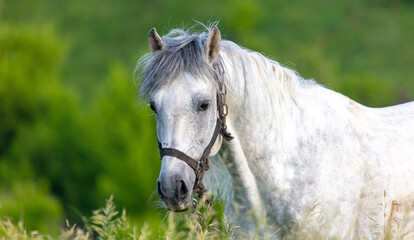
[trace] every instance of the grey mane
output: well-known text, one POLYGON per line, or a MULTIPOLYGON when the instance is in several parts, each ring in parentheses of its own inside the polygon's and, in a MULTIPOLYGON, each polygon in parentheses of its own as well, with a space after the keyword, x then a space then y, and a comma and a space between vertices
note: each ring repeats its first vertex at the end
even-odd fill
POLYGON ((140 83, 139 97, 148 98, 152 93, 166 85, 168 85, 171 81, 184 72, 190 73, 195 76, 208 81, 215 81, 214 86, 219 86, 215 83, 224 81, 224 67, 222 58, 219 56, 213 64, 208 64, 206 53, 206 44, 209 33, 205 32, 198 34, 192 34, 180 29, 175 29, 161 38, 164 44, 164 49, 153 53, 149 53, 140 58, 134 73, 142 79, 140 83))

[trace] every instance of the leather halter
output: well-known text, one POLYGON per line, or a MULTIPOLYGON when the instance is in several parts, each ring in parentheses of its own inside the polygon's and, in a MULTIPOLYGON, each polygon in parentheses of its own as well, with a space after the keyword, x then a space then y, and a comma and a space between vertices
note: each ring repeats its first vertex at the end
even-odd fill
MULTIPOLYGON (((175 157, 183 161, 189 165, 194 171, 196 175, 195 184, 194 182, 193 191, 197 193, 200 199, 204 197, 204 196, 207 191, 202 181, 205 171, 209 170, 209 157, 211 150, 215 143, 219 134, 221 134, 226 141, 231 141, 233 138, 230 133, 227 132, 226 119, 227 114, 228 116, 228 107, 225 102, 227 92, 224 84, 219 82, 219 91, 217 94, 217 104, 218 116, 215 129, 212 137, 208 145, 205 149, 201 157, 198 161, 190 157, 186 154, 178 149, 170 148, 163 148, 160 142, 158 140, 158 146, 161 159, 165 156, 170 156, 175 157)), ((211 205, 210 199, 206 199, 207 204, 211 205)))

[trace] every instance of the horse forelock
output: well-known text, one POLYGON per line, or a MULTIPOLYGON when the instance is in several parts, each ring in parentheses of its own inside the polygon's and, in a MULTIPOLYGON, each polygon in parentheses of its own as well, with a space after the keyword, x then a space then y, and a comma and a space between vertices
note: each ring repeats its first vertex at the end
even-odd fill
MULTIPOLYGON (((169 33, 162 37, 164 45, 164 50, 153 53, 149 53, 140 58, 134 74, 141 78, 139 93, 139 97, 147 98, 153 93, 164 86, 169 84, 181 74, 185 72, 189 73, 195 77, 195 79, 200 79, 216 83, 219 81, 224 81, 224 69, 222 59, 220 56, 211 65, 207 61, 205 46, 208 37, 208 33, 204 32, 199 34, 192 34, 180 29, 174 29, 169 33)), ((212 85, 217 87, 217 84, 212 85)))

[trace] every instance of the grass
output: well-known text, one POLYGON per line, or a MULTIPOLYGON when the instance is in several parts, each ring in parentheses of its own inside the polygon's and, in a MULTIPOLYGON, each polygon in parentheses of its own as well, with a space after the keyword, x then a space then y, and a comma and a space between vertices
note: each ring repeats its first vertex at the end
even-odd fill
MULTIPOLYGON (((219 239, 230 239, 232 235, 231 232, 234 228, 230 227, 224 215, 218 214, 211 208, 200 203, 192 214, 184 213, 171 213, 166 216, 168 224, 165 230, 161 228, 159 233, 154 233, 149 230, 149 226, 145 223, 141 228, 131 225, 126 213, 125 209, 119 212, 114 204, 112 195, 107 201, 105 207, 95 211, 90 218, 84 218, 84 227, 80 227, 72 225, 66 220, 66 226, 58 238, 62 240, 89 240, 96 239, 100 240, 123 239, 139 240, 154 239, 219 239)), ((40 233, 36 231, 26 231, 22 221, 14 224, 11 218, 0 219, 0 239, 36 240, 53 239, 50 235, 40 233)))
MULTIPOLYGON (((232 239, 239 228, 230 225, 224 214, 216 212, 215 210, 201 203, 195 209, 192 213, 170 213, 166 215, 167 225, 164 230, 161 226, 159 233, 154 233, 149 230, 148 224, 144 224, 141 228, 131 225, 126 213, 125 209, 119 212, 114 204, 112 195, 106 202, 104 207, 93 212, 92 216, 88 218, 84 217, 84 226, 80 227, 72 225, 66 220, 66 227, 62 230, 61 235, 56 239, 67 240, 102 240, 129 239, 133 240, 164 239, 170 240, 179 239, 200 239, 204 240, 215 239, 232 239)), ((299 222, 297 226, 284 233, 280 239, 288 240, 299 239, 340 239, 335 237, 327 237, 325 229, 321 226, 313 227, 309 228, 309 219, 319 219, 316 202, 309 210, 303 221, 299 222)), ((50 240, 54 238, 46 234, 42 234, 37 231, 26 231, 22 221, 16 224, 9 218, 4 219, 0 219, 0 240, 12 239, 21 240, 50 240)), ((379 227, 371 235, 371 239, 407 239, 405 234, 377 223, 379 227)), ((379 204, 379 210, 383 212, 384 220, 387 216, 387 207, 392 203, 383 201, 385 202, 379 204)), ((252 239, 271 239, 272 237, 265 237, 257 233, 252 239)), ((281 232, 286 229, 280 228, 275 232, 281 232)), ((402 219, 391 219, 400 222, 401 224, 402 219)))

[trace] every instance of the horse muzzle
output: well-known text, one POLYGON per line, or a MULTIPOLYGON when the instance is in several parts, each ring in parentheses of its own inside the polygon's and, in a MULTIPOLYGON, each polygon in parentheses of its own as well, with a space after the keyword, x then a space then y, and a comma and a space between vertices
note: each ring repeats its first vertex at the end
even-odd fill
POLYGON ((186 211, 192 204, 192 197, 193 193, 192 190, 192 186, 189 186, 184 179, 180 179, 178 176, 174 176, 169 179, 171 180, 165 179, 162 180, 160 179, 157 180, 157 190, 159 197, 163 200, 167 207, 171 211, 177 212, 186 211))

